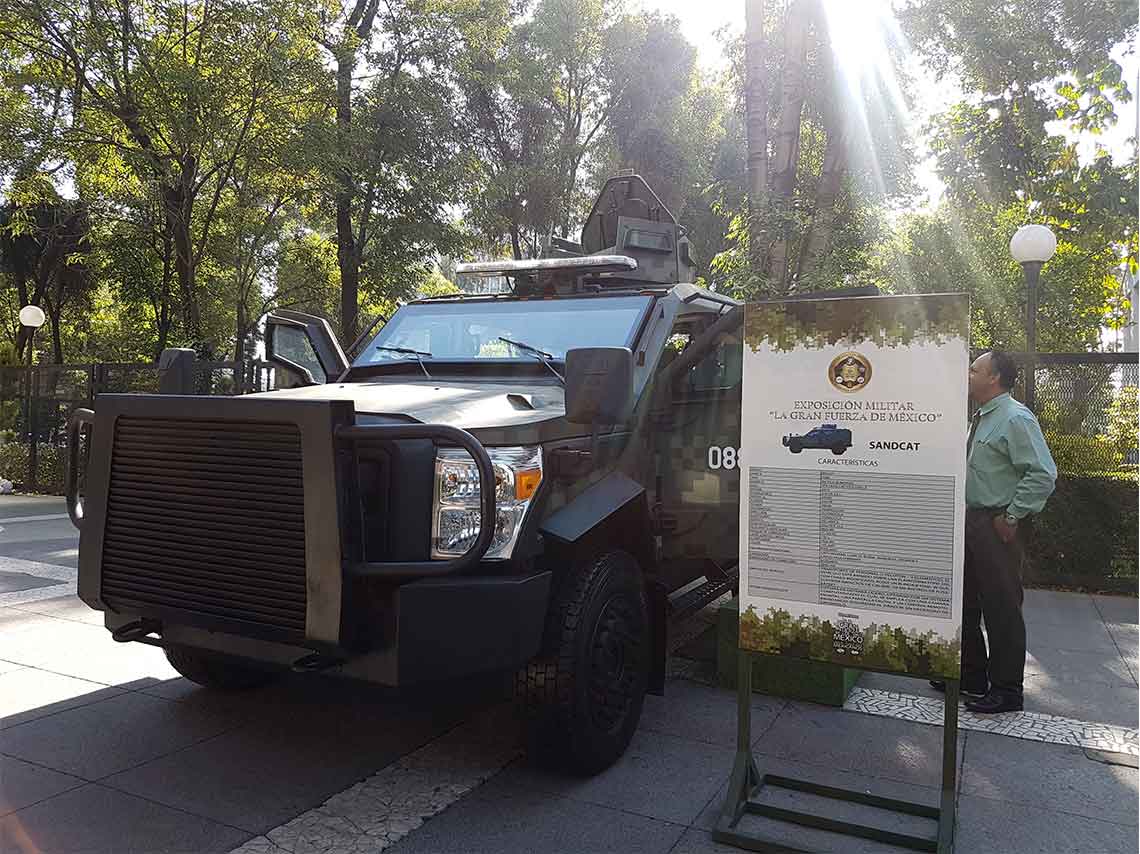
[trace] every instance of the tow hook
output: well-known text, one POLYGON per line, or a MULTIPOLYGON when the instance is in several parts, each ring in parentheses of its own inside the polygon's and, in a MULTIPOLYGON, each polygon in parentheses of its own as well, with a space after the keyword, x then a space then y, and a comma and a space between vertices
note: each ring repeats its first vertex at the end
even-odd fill
POLYGON ((160 638, 149 637, 153 634, 160 634, 163 625, 157 620, 143 618, 130 622, 112 631, 112 637, 114 641, 122 643, 133 642, 139 642, 159 647, 163 646, 160 638))
POLYGON ((314 652, 294 661, 291 666, 292 673, 309 673, 322 671, 336 667, 345 663, 345 659, 314 652))

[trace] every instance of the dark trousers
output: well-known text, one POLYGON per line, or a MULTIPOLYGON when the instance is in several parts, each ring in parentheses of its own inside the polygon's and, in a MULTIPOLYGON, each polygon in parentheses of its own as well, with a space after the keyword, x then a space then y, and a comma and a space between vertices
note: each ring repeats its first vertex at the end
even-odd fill
POLYGON ((1010 544, 1002 542, 993 525, 993 519, 1000 511, 967 509, 965 531, 962 678, 964 686, 984 684, 987 677, 994 690, 1018 695, 1022 694, 1026 648, 1026 632, 1022 612, 1023 593, 1021 579, 1022 548, 1019 534, 1010 544), (988 655, 981 628, 983 619, 989 643, 988 655))

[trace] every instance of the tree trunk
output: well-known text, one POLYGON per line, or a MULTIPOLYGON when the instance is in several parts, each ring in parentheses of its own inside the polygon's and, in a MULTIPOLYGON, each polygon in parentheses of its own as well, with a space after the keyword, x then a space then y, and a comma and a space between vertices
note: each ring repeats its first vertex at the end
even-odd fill
POLYGON ((519 227, 516 223, 512 223, 510 227, 510 231, 513 255, 515 260, 522 260, 523 258, 519 227))
POLYGON ((235 333, 234 368, 235 393, 240 394, 244 393, 245 365, 245 351, 248 332, 248 323, 246 301, 246 289, 239 284, 236 316, 235 333))
POLYGON ((798 288, 801 281, 808 281, 817 273, 820 261, 825 257, 829 248, 838 212, 836 206, 846 172, 846 140, 843 131, 834 131, 829 136, 816 196, 813 217, 801 249, 795 283, 798 288))
POLYGON ((359 254, 356 246, 352 215, 352 206, 354 195, 354 181, 349 167, 352 112, 352 76, 356 61, 355 54, 345 48, 337 59, 336 74, 337 91, 336 124, 337 155, 340 162, 337 172, 338 187, 335 202, 336 211, 337 253, 341 282, 341 338, 346 343, 354 340, 358 319, 359 285, 359 254))
POLYGON ((772 168, 773 187, 772 206, 783 222, 769 254, 768 276, 776 285, 781 294, 789 291, 788 262, 791 237, 790 230, 800 144, 802 114, 806 91, 805 69, 808 45, 808 33, 811 25, 814 0, 796 0, 788 9, 784 33, 784 64, 779 115, 779 129, 776 135, 772 168))
POLYGON ((764 73, 764 0, 747 0, 746 7, 745 62, 745 93, 748 187, 748 199, 751 210, 758 211, 762 209, 767 190, 768 150, 768 138, 767 115, 768 110, 767 85, 764 73))
POLYGON ((191 230, 192 222, 193 203, 187 178, 193 179, 185 166, 173 185, 163 186, 162 191, 165 217, 174 248, 174 268, 179 284, 182 300, 184 331, 191 342, 196 342, 201 334, 201 320, 196 291, 196 268, 191 230))

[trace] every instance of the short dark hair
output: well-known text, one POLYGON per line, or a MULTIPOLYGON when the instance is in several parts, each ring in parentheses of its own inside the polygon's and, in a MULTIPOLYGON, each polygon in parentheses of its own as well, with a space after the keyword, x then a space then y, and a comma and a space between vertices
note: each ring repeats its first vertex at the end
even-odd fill
POLYGON ((1007 390, 1012 389, 1017 380, 1020 369, 1015 359, 1008 352, 997 350, 989 351, 990 359, 990 373, 998 376, 1001 386, 1007 390))

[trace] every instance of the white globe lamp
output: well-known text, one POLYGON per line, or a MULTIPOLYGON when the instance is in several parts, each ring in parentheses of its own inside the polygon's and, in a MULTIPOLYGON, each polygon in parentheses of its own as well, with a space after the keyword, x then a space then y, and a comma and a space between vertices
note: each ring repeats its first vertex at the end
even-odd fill
POLYGON ((1012 237, 1009 245, 1010 253, 1017 262, 1023 264, 1037 262, 1042 264, 1048 261, 1055 252, 1057 244, 1056 238, 1052 231, 1045 226, 1037 224, 1028 224, 1019 228, 1012 237))
POLYGON ((20 310, 19 317, 20 323, 24 326, 34 329, 40 328, 46 321, 46 316, 43 310, 39 306, 31 305, 27 305, 20 310))

